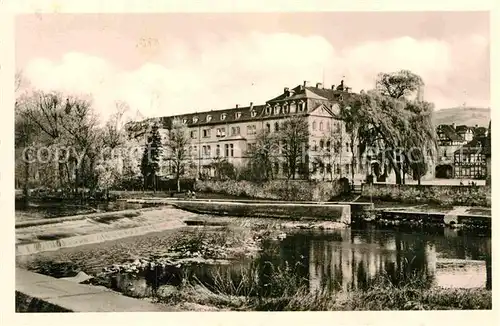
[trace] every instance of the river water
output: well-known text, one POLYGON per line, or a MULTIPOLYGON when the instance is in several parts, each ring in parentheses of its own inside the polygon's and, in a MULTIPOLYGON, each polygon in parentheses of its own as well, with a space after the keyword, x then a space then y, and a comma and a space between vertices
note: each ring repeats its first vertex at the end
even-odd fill
MULTIPOLYGON (((216 288, 221 278, 231 277, 234 284, 238 284, 244 275, 249 276, 249 270, 258 275, 261 287, 272 284, 270 275, 279 275, 291 274, 295 280, 308 287, 311 291, 324 289, 349 291, 367 289, 377 281, 383 279, 397 285, 417 284, 422 288, 440 287, 451 288, 484 288, 491 289, 491 238, 450 230, 436 230, 432 232, 416 232, 369 228, 326 231, 293 232, 281 240, 269 239, 263 242, 263 249, 257 258, 221 266, 205 265, 191 267, 187 272, 210 288, 216 288)), ((133 288, 149 287, 152 292, 162 285, 175 283, 179 281, 172 272, 155 269, 136 274, 121 274, 117 284, 133 284, 133 288)), ((284 276, 284 281, 290 280, 284 276)))
MULTIPOLYGON (((413 284, 417 283, 422 287, 471 288, 491 288, 491 235, 444 228, 411 230, 367 226, 334 230, 295 230, 287 233, 286 237, 279 239, 263 238, 261 251, 256 257, 234 261, 226 265, 199 264, 175 270, 156 267, 136 273, 120 273, 112 286, 122 291, 122 283, 150 294, 163 285, 178 285, 188 274, 210 287, 219 281, 221 277, 229 277, 236 283, 246 275, 255 274, 260 280, 261 291, 267 286, 266 280, 274 272, 283 275, 289 274, 311 290, 328 288, 334 290, 363 290, 382 278, 396 285, 413 284)), ((30 260, 30 269, 39 270, 40 265, 50 261, 71 266, 71 270, 82 270, 90 274, 117 263, 139 257, 149 257, 152 252, 167 250, 170 244, 166 239, 171 236, 172 232, 159 233, 101 243, 97 246, 82 246, 23 258, 25 262, 30 260)), ((73 208, 59 205, 46 207, 23 208, 22 212, 30 212, 47 218, 69 214, 73 208)), ((101 211, 141 208, 145 206, 116 202, 93 207, 101 211)), ((59 273, 56 277, 71 276, 59 273)))
MULTIPOLYGON (((491 288, 491 237, 447 229, 438 229, 430 231, 413 231, 365 227, 361 229, 349 229, 322 231, 295 231, 288 233, 284 239, 263 239, 262 250, 256 257, 232 262, 226 265, 196 264, 181 268, 163 267, 148 268, 135 272, 121 272, 114 276, 109 287, 136 296, 149 296, 164 285, 179 285, 183 278, 197 279, 209 288, 216 289, 222 278, 230 278, 235 286, 245 277, 258 277, 258 291, 264 296, 266 291, 272 291, 272 274, 276 278, 276 271, 286 282, 292 276, 296 282, 308 287, 311 291, 323 289, 351 291, 368 289, 375 282, 383 279, 395 285, 416 284, 422 288, 440 287, 451 288, 491 288)), ((80 270, 91 273, 132 257, 149 257, 152 252, 167 250, 168 244, 163 238, 169 233, 159 233, 113 242, 67 249, 40 255, 45 257, 32 265, 30 269, 37 269, 37 264, 43 264, 50 260, 63 264, 72 265, 73 270, 80 270)), ((56 277, 69 276, 63 273, 56 277)))

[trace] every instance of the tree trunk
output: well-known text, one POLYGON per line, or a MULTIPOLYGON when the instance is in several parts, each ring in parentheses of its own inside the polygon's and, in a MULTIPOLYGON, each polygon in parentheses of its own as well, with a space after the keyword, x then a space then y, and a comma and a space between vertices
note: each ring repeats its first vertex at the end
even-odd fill
POLYGON ((28 202, 29 198, 29 185, 28 187, 29 179, 29 158, 27 153, 25 153, 24 172, 25 172, 24 179, 23 191, 24 197, 24 201, 27 202, 28 202))
POLYGON ((399 169, 395 169, 396 183, 396 184, 401 185, 402 183, 401 171, 399 169))
POLYGON ((156 193, 157 187, 156 173, 154 172, 153 171, 153 176, 152 180, 153 184, 153 192, 156 193))
POLYGON ((178 174, 176 178, 177 186, 177 192, 180 192, 181 191, 180 184, 180 177, 178 174))

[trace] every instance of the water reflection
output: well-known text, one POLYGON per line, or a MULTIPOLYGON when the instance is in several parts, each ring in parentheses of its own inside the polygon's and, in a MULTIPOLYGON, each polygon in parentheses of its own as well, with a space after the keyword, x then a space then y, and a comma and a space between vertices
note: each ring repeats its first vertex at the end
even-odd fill
POLYGON ((420 287, 440 286, 445 287, 485 287, 491 289, 491 238, 476 237, 458 232, 444 232, 429 234, 386 231, 373 229, 357 230, 346 229, 331 232, 300 234, 287 237, 280 245, 280 263, 297 261, 297 255, 303 256, 303 262, 308 268, 302 271, 309 281, 310 290, 326 288, 346 291, 367 288, 375 281, 384 278, 396 285, 415 283, 420 287))
POLYGON ((220 278, 231 279, 236 288, 243 278, 254 278, 256 282, 247 282, 251 287, 239 290, 249 294, 264 296, 280 295, 281 282, 295 282, 295 286, 305 285, 312 291, 324 289, 349 291, 366 289, 382 278, 396 285, 405 285, 410 283, 421 288, 428 288, 433 286, 470 288, 475 287, 485 287, 491 290, 491 238, 474 236, 461 232, 448 232, 442 229, 431 233, 370 229, 359 230, 347 229, 324 232, 306 232, 302 231, 291 234, 281 241, 267 239, 263 244, 263 251, 257 259, 239 261, 225 266, 192 265, 188 268, 158 267, 132 275, 119 275, 114 286, 122 290, 124 284, 144 294, 153 293, 164 284, 178 285, 186 278, 199 280, 208 287, 215 290, 222 284, 228 284, 220 278))

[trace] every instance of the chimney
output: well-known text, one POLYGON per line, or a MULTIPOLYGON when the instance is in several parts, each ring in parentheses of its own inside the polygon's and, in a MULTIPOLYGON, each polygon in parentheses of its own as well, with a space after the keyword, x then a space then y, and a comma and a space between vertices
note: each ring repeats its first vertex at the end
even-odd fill
POLYGON ((335 85, 332 84, 331 89, 334 90, 335 90, 335 85))
POLYGON ((236 103, 236 109, 240 108, 239 107, 238 103, 237 105, 236 103))
POLYGON ((286 95, 287 97, 290 96, 290 91, 288 87, 285 87, 284 90, 285 97, 286 95))
POLYGON ((322 83, 317 83, 316 86, 316 88, 322 88, 322 83))
POLYGON ((253 107, 253 102, 250 102, 250 109, 254 108, 253 107))
POLYGON ((475 128, 478 128, 478 124, 477 125, 476 123, 475 128))
POLYGON ((308 84, 308 82, 306 81, 305 82, 304 80, 303 85, 305 88, 308 84))

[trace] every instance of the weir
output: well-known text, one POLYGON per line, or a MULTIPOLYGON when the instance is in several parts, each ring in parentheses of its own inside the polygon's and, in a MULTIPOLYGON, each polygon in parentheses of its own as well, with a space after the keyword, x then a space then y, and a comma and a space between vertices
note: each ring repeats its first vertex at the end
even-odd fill
POLYGON ((53 224, 64 222, 79 220, 110 216, 129 214, 153 210, 156 208, 144 208, 142 209, 137 209, 117 211, 93 213, 89 214, 84 214, 69 216, 54 218, 49 218, 33 220, 18 222, 15 224, 15 228, 22 228, 40 225, 53 224))
POLYGON ((201 214, 208 214, 232 216, 260 217, 273 218, 306 219, 312 219, 325 220, 347 224, 351 223, 351 205, 327 204, 329 203, 320 204, 280 202, 269 202, 265 203, 257 202, 240 202, 218 201, 203 201, 179 200, 171 203, 174 207, 201 214))
POLYGON ((73 247, 113 240, 155 232, 178 228, 185 226, 187 225, 179 220, 169 220, 167 222, 132 228, 99 233, 72 237, 49 241, 38 242, 36 243, 16 245, 16 256, 29 255, 41 252, 57 250, 63 248, 73 247))

